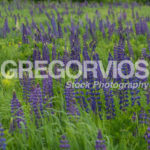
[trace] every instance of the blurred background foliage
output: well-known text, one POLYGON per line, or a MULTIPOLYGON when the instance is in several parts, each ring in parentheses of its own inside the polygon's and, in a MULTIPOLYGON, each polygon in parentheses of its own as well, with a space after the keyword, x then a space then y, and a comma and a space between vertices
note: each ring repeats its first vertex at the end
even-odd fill
MULTIPOLYGON (((128 3, 132 2, 145 3, 143 4, 148 3, 150 3, 150 0, 30 0, 28 1, 33 1, 37 2, 42 1, 47 1, 52 2, 50 1, 55 2, 61 2, 59 3, 64 2, 72 2, 70 1, 75 2, 87 2, 85 1, 90 2, 101 2, 105 3, 109 2, 113 3, 118 2, 128 2, 128 3)), ((7 1, 11 2, 14 0, 9 0, 7 1)), ((22 0, 25 1, 27 0, 22 0)))

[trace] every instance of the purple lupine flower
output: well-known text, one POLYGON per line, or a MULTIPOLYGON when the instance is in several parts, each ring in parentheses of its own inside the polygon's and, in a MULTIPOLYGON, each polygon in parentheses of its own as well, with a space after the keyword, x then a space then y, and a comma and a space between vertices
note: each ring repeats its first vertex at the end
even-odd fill
MULTIPOLYGON (((136 103, 140 106, 141 105, 140 102, 140 96, 138 95, 140 91, 138 88, 138 87, 134 88, 131 88, 130 91, 132 104, 133 107, 136 103)), ((132 77, 134 78, 129 79, 130 83, 133 83, 131 84, 135 83, 139 83, 139 81, 136 77, 132 77)))
POLYGON ((148 118, 146 113, 143 107, 141 107, 141 111, 140 111, 138 119, 139 119, 139 123, 142 124, 147 124, 147 120, 148 118))
POLYGON ((42 54, 43 58, 43 60, 48 61, 48 65, 50 63, 50 59, 49 50, 46 44, 43 44, 42 54))
POLYGON ((146 138, 147 144, 147 150, 150 150, 150 127, 148 127, 147 130, 145 138, 146 138))
POLYGON ((39 42, 43 42, 43 37, 41 32, 39 28, 36 27, 36 31, 34 35, 35 41, 39 42))
POLYGON ((100 6, 103 7, 103 2, 100 2, 100 6))
MULTIPOLYGON (((124 60, 125 56, 125 50, 124 52, 125 43, 124 39, 123 39, 120 37, 119 43, 117 47, 115 45, 114 50, 114 60, 118 61, 116 62, 118 63, 123 60, 124 60)), ((121 83, 122 78, 118 75, 116 80, 115 78, 115 81, 118 81, 116 82, 121 83)))
POLYGON ((142 52, 142 56, 145 58, 149 57, 148 56, 147 51, 146 53, 146 48, 143 48, 142 52))
POLYGON ((8 19, 6 17, 5 20, 3 28, 3 36, 6 37, 6 34, 10 32, 10 30, 8 24, 8 19))
MULTIPOLYGON (((97 71, 98 81, 102 81, 103 79, 102 73, 101 72, 100 65, 98 63, 97 71)), ((100 60, 99 56, 95 51, 93 55, 93 60, 98 61, 100 60)), ((112 56, 110 59, 114 60, 113 59, 112 56)), ((109 56, 110 56, 110 55, 109 54, 109 56)))
POLYGON ((40 28, 44 33, 45 31, 45 30, 43 25, 40 21, 40 28))
POLYGON ((60 142, 60 150, 70 150, 70 148, 69 141, 67 140, 65 135, 62 135, 60 142))
POLYGON ((70 59, 70 56, 66 49, 65 49, 63 57, 63 62, 65 66, 70 59))
POLYGON ((136 23, 135 26, 136 33, 137 35, 141 34, 140 25, 139 23, 136 23))
POLYGON ((10 127, 10 131, 12 132, 17 128, 21 128, 21 124, 22 122, 25 126, 26 124, 24 116, 24 113, 21 107, 21 103, 19 101, 16 96, 16 94, 17 93, 13 92, 13 97, 11 101, 11 111, 12 117, 13 119, 10 127))
POLYGON ((141 33, 143 34, 148 33, 148 26, 146 21, 144 20, 146 19, 144 19, 140 21, 141 23, 141 33))
POLYGON ((93 40, 96 40, 96 36, 95 38, 96 33, 95 30, 96 32, 96 27, 95 20, 92 22, 89 18, 89 23, 88 21, 89 25, 89 30, 93 40))
MULTIPOLYGON (((85 109, 87 113, 89 109, 88 107, 88 104, 87 104, 85 96, 83 91, 82 90, 82 89, 77 88, 75 92, 75 97, 80 105, 80 106, 84 111, 85 109)), ((77 79, 75 83, 83 83, 83 80, 78 81, 77 79)))
POLYGON ((57 18, 58 22, 63 23, 63 18, 59 15, 61 14, 57 12, 57 18))
POLYGON ((43 12, 43 10, 41 6, 39 4, 39 13, 42 14, 43 12))
POLYGON ((48 19, 51 20, 51 18, 47 11, 45 13, 48 19))
POLYGON ((55 15, 53 14, 52 13, 51 24, 53 28, 53 32, 56 38, 58 36, 57 27, 55 19, 55 15))
POLYGON ((65 91, 64 91, 66 102, 66 110, 68 115, 79 115, 79 111, 77 107, 75 97, 75 93, 73 88, 69 88, 65 87, 65 91))
POLYGON ((90 57, 89 57, 87 44, 85 43, 83 47, 83 59, 86 60, 90 60, 90 57))
POLYGON ((106 150, 105 140, 103 140, 102 134, 100 130, 98 132, 97 140, 96 141, 95 150, 106 150))
POLYGON ((150 104, 150 88, 148 88, 146 96, 147 98, 147 104, 150 104))
MULTIPOLYGON (((76 29, 72 21, 72 25, 70 31, 71 29, 70 42, 71 48, 70 59, 75 60, 80 60, 80 53, 81 49, 80 51, 79 35, 77 30, 79 29, 76 29)), ((73 64, 72 66, 71 64, 71 68, 74 70, 78 69, 77 68, 77 66, 73 64)))
POLYGON ((90 102, 91 108, 94 113, 97 113, 97 109, 98 109, 98 113, 100 113, 101 109, 101 104, 102 104, 100 100, 100 95, 99 88, 98 87, 94 88, 91 86, 89 90, 89 91, 86 92, 87 97, 88 95, 87 101, 90 102))
MULTIPOLYGON (((119 95, 120 103, 119 101, 120 107, 120 109, 124 111, 126 111, 126 107, 127 108, 129 104, 128 95, 128 87, 126 86, 124 87, 123 87, 120 89, 119 89, 118 93, 119 91, 119 95)), ((122 71, 124 75, 128 75, 130 73, 130 69, 131 70, 129 65, 128 64, 124 64, 122 67, 122 71)), ((121 81, 122 83, 127 84, 128 82, 128 80, 126 79, 122 79, 121 81)), ((125 56, 124 59, 125 60, 131 60, 129 58, 125 56)))
POLYGON ((29 42, 28 39, 27 34, 28 36, 27 30, 24 24, 22 24, 22 42, 24 43, 28 43, 29 42))
POLYGON ((2 126, 0 122, 0 150, 6 150, 6 143, 5 145, 6 139, 4 137, 4 128, 3 130, 2 126))
POLYGON ((113 33, 115 28, 115 24, 111 24, 110 26, 109 24, 108 32, 109 36, 107 37, 110 39, 113 33))
POLYGON ((113 91, 109 88, 103 88, 105 99, 106 103, 105 101, 106 111, 106 115, 108 120, 111 119, 113 119, 115 116, 115 106, 113 96, 113 91))
POLYGON ((42 84, 43 82, 43 92, 42 90, 43 94, 43 98, 44 96, 43 103, 48 105, 46 106, 51 108, 52 106, 52 102, 50 102, 47 104, 47 102, 49 99, 53 97, 53 81, 51 76, 48 76, 48 78, 43 79, 42 84))
POLYGON ((34 62, 37 60, 41 60, 42 59, 41 54, 41 53, 38 49, 34 49, 33 52, 33 57, 32 55, 33 59, 33 63, 34 62))
POLYGON ((31 92, 29 101, 32 107, 32 113, 33 111, 36 118, 36 122, 38 118, 39 120, 43 114, 43 101, 41 89, 39 85, 39 83, 36 88, 33 88, 32 92, 31 92))
MULTIPOLYGON (((78 27, 74 25, 74 23, 72 20, 71 25, 70 32, 71 30, 70 41, 71 49, 70 58, 73 60, 80 60, 80 51, 81 53, 80 45, 79 34, 78 27)), ((76 69, 74 65, 73 64, 74 69, 76 69)))
POLYGON ((33 29, 37 29, 37 26, 33 18, 32 21, 31 25, 33 29))
POLYGON ((58 32, 59 38, 62 38, 63 36, 62 28, 61 27, 60 22, 58 22, 58 32))
POLYGON ((145 35, 143 34, 148 33, 148 26, 145 20, 146 19, 140 19, 139 22, 138 21, 135 25, 136 33, 137 35, 141 34, 145 35))
POLYGON ((29 77, 28 71, 27 73, 26 71, 24 75, 23 73, 23 79, 20 79, 20 83, 21 83, 23 90, 23 100, 27 103, 29 100, 31 90, 34 85, 34 79, 30 78, 29 77))
POLYGON ((30 9, 30 15, 33 16, 33 9, 30 9))

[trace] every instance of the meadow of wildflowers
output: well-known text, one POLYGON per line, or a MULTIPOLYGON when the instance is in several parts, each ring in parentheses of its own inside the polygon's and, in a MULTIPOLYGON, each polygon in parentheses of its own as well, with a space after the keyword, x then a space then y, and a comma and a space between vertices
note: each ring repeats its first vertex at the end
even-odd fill
MULTIPOLYGON (((98 150, 150 150, 150 88, 143 88, 141 87, 131 88, 93 87, 84 88, 66 87, 68 80, 77 83, 89 82, 91 86, 95 81, 100 81, 104 83, 150 83, 149 77, 141 79, 134 76, 128 79, 123 79, 120 77, 113 79, 111 70, 107 79, 103 78, 99 65, 97 68, 98 76, 95 80, 91 72, 88 72, 87 79, 81 77, 75 80, 67 78, 53 79, 49 74, 47 78, 30 78, 28 72, 24 72, 23 78, 6 79, 0 72, 0 150, 98 150)), ((113 60, 120 62, 124 60, 131 60, 133 63, 140 59, 144 60, 150 63, 150 6, 136 3, 88 3, 87 1, 83 3, 61 2, 63 3, 51 2, 41 2, 37 3, 26 1, 13 0, 10 4, 5 1, 0 1, 0 65, 7 60, 12 60, 16 61, 23 60, 28 60, 32 62, 45 60, 49 63, 55 60, 60 60, 65 64, 71 60, 77 60, 81 62, 95 60, 95 61, 102 60, 106 68, 108 61, 113 60)), ((125 64, 121 69, 126 76, 130 71, 129 66, 125 64)), ((54 73, 59 74, 60 65, 54 65, 54 73)), ((12 70, 12 65, 7 65, 6 69, 7 75, 11 74, 10 67, 12 70)), ((78 69, 76 65, 71 65, 71 70, 74 74, 78 69)), ((49 73, 40 70, 41 75, 49 73)), ((150 70, 149 66, 140 66, 145 67, 150 70)), ((28 67, 28 64, 23 67, 28 67)))

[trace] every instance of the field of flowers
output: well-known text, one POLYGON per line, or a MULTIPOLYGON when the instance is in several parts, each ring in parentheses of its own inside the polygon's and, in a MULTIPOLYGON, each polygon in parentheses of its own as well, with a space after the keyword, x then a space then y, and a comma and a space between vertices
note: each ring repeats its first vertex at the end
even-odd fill
MULTIPOLYGON (((82 150, 143 150, 150 149, 150 89, 138 87, 136 88, 101 88, 97 87, 83 88, 66 88, 67 81, 71 81, 75 83, 82 83, 86 81, 81 77, 75 80, 67 78, 63 79, 54 79, 50 76, 45 79, 38 79, 30 78, 28 73, 24 72, 23 78, 6 79, 0 72, 0 150, 82 150)), ((42 2, 38 3, 22 2, 15 0, 11 3, 4 1, 0 2, 0 66, 7 60, 13 60, 17 62, 20 60, 29 60, 33 62, 37 60, 46 60, 50 63, 54 60, 61 60, 65 64, 70 60, 78 60, 82 62, 85 60, 102 60, 106 68, 109 60, 115 60, 119 62, 123 60, 132 60, 133 63, 140 59, 150 62, 150 6, 136 3, 129 4, 125 3, 106 4, 102 3, 70 3, 42 2)), ((133 77, 129 79, 112 78, 112 71, 106 80, 101 75, 100 69, 98 67, 98 76, 97 81, 120 83, 150 83, 150 78, 140 79, 133 77)), ((94 79, 89 72, 86 82, 93 83, 94 79)), ((123 69, 124 74, 128 74, 130 69, 126 64, 123 69)), ((13 67, 9 65, 6 67, 7 75, 12 73, 8 70, 13 67)), ((57 75, 59 66, 55 65, 54 71, 57 75)), ((74 74, 77 68, 76 66, 71 66, 74 74)))

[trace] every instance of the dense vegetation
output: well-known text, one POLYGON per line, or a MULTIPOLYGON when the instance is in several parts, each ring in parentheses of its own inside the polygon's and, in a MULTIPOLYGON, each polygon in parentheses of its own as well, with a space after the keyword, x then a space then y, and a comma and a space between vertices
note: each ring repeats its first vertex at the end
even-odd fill
MULTIPOLYGON (((149 149, 150 131, 150 114, 149 110, 150 104, 150 90, 142 88, 129 89, 101 88, 78 89, 74 88, 66 88, 65 84, 69 80, 68 78, 55 80, 50 77, 47 79, 30 79, 26 72, 23 79, 6 79, 0 73, 0 150, 56 150, 60 149, 83 150, 106 150, 137 150, 144 150, 149 149)), ((57 3, 53 2, 35 3, 16 1, 11 2, 13 3, 0 2, 0 65, 6 60, 29 60, 33 62, 37 60, 47 60, 50 62, 57 59, 61 60, 65 63, 70 60, 75 59, 82 61, 85 60, 102 60, 107 67, 108 60, 115 60, 119 61, 127 59, 134 62, 141 58, 150 62, 150 7, 146 5, 122 3, 107 4, 99 3, 57 3)), ((107 82, 135 82, 150 83, 148 78, 141 80, 134 77, 129 80, 120 80, 122 79, 113 80, 111 74, 107 81, 100 76, 98 78, 99 81, 107 82)), ((90 75, 88 81, 92 83, 94 79, 90 75)), ((75 81, 82 83, 82 78, 75 81)), ((10 74, 9 69, 10 65, 6 72, 10 74)), ((72 70, 77 71, 73 66, 72 70)), ((55 69, 56 72, 58 66, 55 69)))

